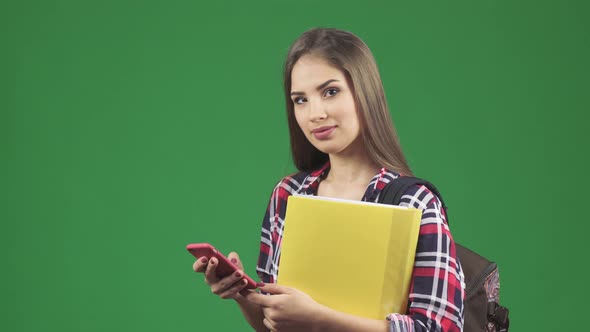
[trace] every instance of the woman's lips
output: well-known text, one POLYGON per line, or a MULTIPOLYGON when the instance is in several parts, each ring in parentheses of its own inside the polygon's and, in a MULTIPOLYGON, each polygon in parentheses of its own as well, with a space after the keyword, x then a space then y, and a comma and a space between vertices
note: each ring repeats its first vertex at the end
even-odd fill
POLYGON ((329 137, 336 127, 337 126, 333 126, 329 127, 323 127, 316 129, 315 128, 312 132, 315 138, 320 140, 324 140, 329 138, 329 137))

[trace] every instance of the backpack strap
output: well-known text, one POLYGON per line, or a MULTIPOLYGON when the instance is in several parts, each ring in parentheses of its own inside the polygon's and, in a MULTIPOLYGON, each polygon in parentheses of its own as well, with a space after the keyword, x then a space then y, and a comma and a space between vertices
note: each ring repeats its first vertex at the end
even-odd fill
POLYGON ((425 185, 432 193, 438 197, 441 202, 447 218, 447 224, 448 222, 448 218, 447 207, 443 200, 443 199, 436 187, 431 183, 425 180, 419 178, 407 176, 400 176, 387 184, 382 190, 379 196, 379 203, 395 205, 399 205, 402 197, 407 190, 413 186, 418 185, 425 185))

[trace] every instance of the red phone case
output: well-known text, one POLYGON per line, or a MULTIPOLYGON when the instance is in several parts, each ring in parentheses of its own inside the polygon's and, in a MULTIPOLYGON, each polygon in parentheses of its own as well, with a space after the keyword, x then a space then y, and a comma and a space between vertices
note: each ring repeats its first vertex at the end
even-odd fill
MULTIPOLYGON (((187 245, 187 249, 196 259, 200 259, 202 257, 207 257, 207 259, 211 259, 211 257, 215 257, 219 261, 218 265, 216 269, 216 273, 219 278, 223 278, 230 275, 239 269, 236 265, 231 262, 228 258, 211 245, 207 243, 198 243, 196 244, 191 244, 187 245)), ((247 280, 247 284, 244 289, 254 289, 261 285, 261 283, 258 283, 244 273, 242 278, 247 280)))

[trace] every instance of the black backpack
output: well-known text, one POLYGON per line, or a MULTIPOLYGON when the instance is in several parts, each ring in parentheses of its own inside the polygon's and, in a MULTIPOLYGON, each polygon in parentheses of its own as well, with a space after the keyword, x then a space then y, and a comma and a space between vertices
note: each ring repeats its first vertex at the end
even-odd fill
MULTIPOLYGON (((499 285, 497 265, 472 251, 456 243, 456 251, 464 273, 466 286, 466 296, 464 306, 464 332, 507 332, 509 327, 509 310, 498 303, 499 299, 498 289, 499 285)), ((448 219, 447 207, 436 187, 427 181, 413 177, 401 176, 388 184, 381 192, 378 203, 399 205, 402 195, 411 187, 415 185, 424 185, 440 199, 448 219)))

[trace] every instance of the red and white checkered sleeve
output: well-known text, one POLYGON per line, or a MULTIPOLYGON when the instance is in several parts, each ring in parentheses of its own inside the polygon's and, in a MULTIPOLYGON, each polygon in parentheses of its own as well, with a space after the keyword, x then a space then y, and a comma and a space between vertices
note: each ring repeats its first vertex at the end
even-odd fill
POLYGON ((411 285, 409 295, 409 306, 407 314, 393 313, 386 318, 391 322, 391 331, 462 331, 464 319, 464 309, 465 287, 464 276, 457 255, 454 242, 447 223, 445 212, 438 197, 424 186, 417 185, 407 190, 402 198, 400 206, 418 208, 423 210, 411 285))
POLYGON ((286 212, 287 199, 292 193, 295 187, 298 183, 293 180, 289 175, 280 181, 275 187, 271 195, 262 224, 261 235, 261 240, 259 258, 257 266, 257 273, 261 280, 266 283, 275 283, 278 271, 278 258, 276 254, 281 239, 282 229, 284 225, 284 219, 286 212))
POLYGON ((274 216, 279 205, 278 202, 281 194, 279 194, 282 181, 275 186, 272 192, 262 223, 260 248, 259 257, 256 270, 258 275, 263 282, 268 283, 274 283, 274 278, 272 272, 272 265, 276 244, 273 240, 273 233, 275 225, 274 216))

